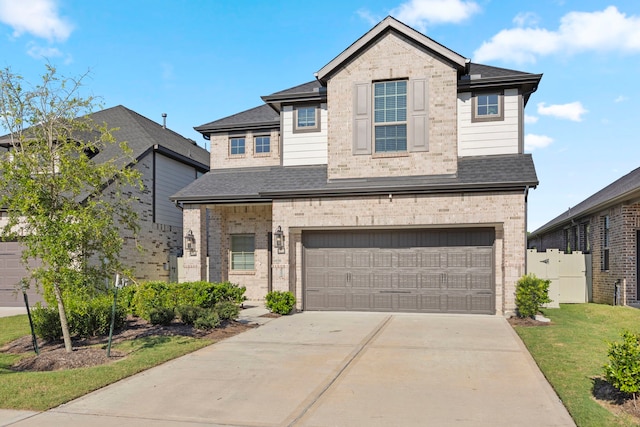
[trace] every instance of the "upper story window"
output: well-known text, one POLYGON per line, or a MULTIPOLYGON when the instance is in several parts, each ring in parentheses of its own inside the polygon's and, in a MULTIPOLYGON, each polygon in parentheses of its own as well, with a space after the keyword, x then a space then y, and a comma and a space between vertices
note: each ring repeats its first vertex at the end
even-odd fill
POLYGON ((245 153, 245 139, 244 137, 242 138, 231 138, 229 144, 229 151, 230 155, 244 155, 245 153))
POLYGON ((502 93, 482 93, 480 94, 475 94, 472 98, 472 122, 493 121, 499 121, 504 119, 504 101, 502 93))
POLYGON ((294 108, 293 133, 312 132, 316 132, 321 130, 320 122, 320 109, 316 106, 300 106, 294 108))
POLYGON ((407 151, 407 80, 401 81, 391 81, 374 83, 374 124, 375 152, 402 152, 407 151))
POLYGON ((255 137, 254 142, 254 154, 266 154, 270 153, 270 137, 268 136, 258 136, 260 137, 255 137))

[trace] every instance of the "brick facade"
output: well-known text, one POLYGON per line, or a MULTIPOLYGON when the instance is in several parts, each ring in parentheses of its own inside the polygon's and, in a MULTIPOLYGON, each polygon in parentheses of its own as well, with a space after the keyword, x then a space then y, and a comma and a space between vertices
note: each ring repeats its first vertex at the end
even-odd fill
MULTIPOLYGON (((182 248, 182 227, 160 224, 153 222, 153 162, 151 154, 139 160, 134 167, 141 172, 142 176, 143 189, 130 189, 128 194, 137 199, 133 206, 138 215, 138 224, 140 228, 136 239, 131 233, 121 232, 124 242, 120 257, 125 265, 133 269, 134 278, 141 281, 152 280, 169 281, 169 255, 180 255, 182 248)), ((102 194, 114 197, 108 187, 102 194)))
POLYGON ((640 228, 640 203, 621 203, 612 207, 584 217, 574 219, 573 224, 558 228, 543 234, 537 235, 528 242, 528 246, 543 251, 549 249, 558 249, 565 252, 568 246, 567 239, 570 247, 576 246, 573 242, 578 241, 578 249, 585 250, 592 253, 592 277, 593 303, 613 304, 615 284, 618 280, 621 286, 625 285, 621 303, 638 302, 637 291, 637 233, 640 228), (604 245, 604 219, 607 215, 609 219, 609 266, 607 270, 603 269, 604 245))
POLYGON ((329 130, 328 135, 328 179, 371 177, 382 177, 404 175, 423 175, 454 174, 457 170, 457 71, 425 51, 413 47, 395 33, 387 33, 382 39, 365 51, 355 60, 350 62, 328 81, 327 90, 330 107, 328 111, 329 130), (409 152, 398 155, 364 155, 354 156, 352 152, 353 128, 354 83, 373 82, 375 80, 428 78, 429 116, 429 150, 425 152, 409 152))
POLYGON ((210 161, 211 169, 216 169, 246 167, 271 166, 276 166, 281 164, 280 153, 280 130, 253 131, 249 130, 245 132, 241 132, 214 134, 210 135, 210 161), (231 155, 229 149, 229 141, 231 137, 236 138, 242 137, 245 138, 245 154, 241 155, 231 155), (254 138, 257 136, 270 136, 270 153, 255 153, 255 149, 254 138))

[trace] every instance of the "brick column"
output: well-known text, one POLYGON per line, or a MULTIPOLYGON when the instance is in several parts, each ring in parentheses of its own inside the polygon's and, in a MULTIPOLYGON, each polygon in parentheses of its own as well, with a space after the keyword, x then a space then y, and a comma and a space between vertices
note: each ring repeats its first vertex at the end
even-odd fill
POLYGON ((179 278, 179 282, 207 280, 207 265, 206 261, 207 255, 207 229, 206 206, 198 205, 184 205, 183 212, 183 267, 179 278), (196 242, 191 242, 191 249, 188 248, 189 243, 186 236, 192 234, 196 242))

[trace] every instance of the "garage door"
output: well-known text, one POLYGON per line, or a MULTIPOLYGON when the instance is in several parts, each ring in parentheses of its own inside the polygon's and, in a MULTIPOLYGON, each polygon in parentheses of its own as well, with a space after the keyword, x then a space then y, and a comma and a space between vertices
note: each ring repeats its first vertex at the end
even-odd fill
POLYGON ((312 232, 303 232, 304 306, 305 310, 374 311, 495 314, 495 290, 493 246, 495 238, 494 228, 476 229, 342 231, 312 232))
MULTIPOLYGON (((0 241, 0 306, 7 307, 24 307, 24 299, 21 291, 16 292, 17 288, 16 285, 19 284, 21 279, 27 275, 24 267, 21 262, 20 258, 22 252, 20 244, 16 242, 4 242, 0 241)), ((35 289, 28 289, 29 304, 32 305, 39 301, 43 301, 42 297, 38 293, 35 289)))

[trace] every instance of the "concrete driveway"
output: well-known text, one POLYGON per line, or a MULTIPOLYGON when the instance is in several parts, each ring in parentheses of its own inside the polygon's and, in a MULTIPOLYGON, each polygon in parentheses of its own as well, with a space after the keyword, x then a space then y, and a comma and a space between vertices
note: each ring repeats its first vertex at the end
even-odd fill
POLYGON ((262 326, 112 385, 52 410, 29 417, 10 425, 25 426, 184 426, 475 426, 574 426, 573 421, 506 320, 496 316, 418 315, 370 313, 306 312, 276 319, 262 326))

